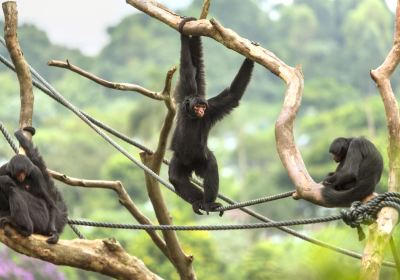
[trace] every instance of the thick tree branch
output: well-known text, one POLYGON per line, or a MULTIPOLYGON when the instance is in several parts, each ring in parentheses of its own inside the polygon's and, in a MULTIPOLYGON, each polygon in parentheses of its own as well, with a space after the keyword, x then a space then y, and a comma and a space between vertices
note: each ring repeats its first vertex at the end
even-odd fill
MULTIPOLYGON (((118 194, 119 198, 119 202, 126 208, 137 221, 142 224, 152 224, 149 218, 148 218, 143 214, 132 200, 124 187, 121 182, 117 181, 90 180, 81 179, 69 177, 64 174, 54 171, 48 170, 50 175, 55 179, 64 183, 71 186, 76 186, 88 188, 97 188, 110 189, 114 191, 118 194)), ((153 241, 164 254, 169 258, 169 253, 165 243, 161 237, 159 236, 157 232, 149 230, 150 231, 146 231, 153 241)))
MULTIPOLYGON (((270 51, 259 46, 255 46, 247 39, 243 38, 232 30, 224 27, 213 18, 211 21, 205 20, 191 21, 184 25, 183 33, 202 36, 207 36, 219 42, 225 46, 255 61, 269 70, 284 81, 287 86, 282 110, 278 118, 275 131, 276 135, 277 149, 282 162, 296 188, 297 193, 294 198, 301 198, 322 206, 329 207, 334 207, 335 205, 328 204, 322 197, 321 192, 324 186, 315 182, 308 173, 300 153, 295 144, 293 133, 294 121, 301 102, 304 80, 300 69, 291 67, 287 65, 274 54, 270 51)), ((126 0, 127 3, 147 14, 163 22, 176 30, 182 18, 166 12, 158 7, 153 0, 126 0)))
POLYGON ((165 94, 164 96, 165 89, 159 92, 152 91, 138 85, 129 83, 121 83, 111 82, 103 79, 72 64, 68 60, 65 62, 56 60, 52 60, 48 62, 48 66, 53 66, 68 69, 101 85, 105 87, 122 91, 134 91, 139 93, 150 98, 157 100, 165 100, 165 94))
POLYGON ((89 241, 80 239, 68 241, 66 240, 60 240, 56 245, 49 245, 46 241, 47 237, 36 235, 32 235, 26 238, 21 236, 8 226, 4 230, 0 230, 0 241, 17 252, 49 262, 59 265, 66 265, 101 273, 119 279, 135 279, 139 280, 162 279, 153 273, 138 259, 126 253, 119 243, 112 239, 96 240, 89 241))
MULTIPOLYGON (((24 58, 23 53, 19 44, 17 33, 18 21, 18 15, 16 2, 12 1, 7 1, 2 4, 5 22, 4 25, 4 36, 7 48, 13 63, 15 67, 20 87, 20 97, 21 103, 19 124, 21 128, 32 125, 34 98, 32 87, 32 78, 27 64, 24 58)), ((30 133, 24 132, 25 136, 30 140, 32 136, 30 133)), ((20 153, 25 153, 21 147, 20 149, 20 153)))
MULTIPOLYGON (((371 71, 371 76, 377 85, 379 91, 385 108, 388 130, 388 137, 389 143, 388 148, 389 162, 388 191, 396 192, 400 192, 400 116, 398 104, 391 85, 390 78, 400 61, 400 0, 397 3, 395 29, 393 46, 381 66, 376 69, 371 71)), ((379 279, 381 265, 384 255, 384 248, 387 246, 399 217, 397 211, 391 208, 384 208, 379 214, 376 224, 370 227, 370 232, 363 256, 361 274, 361 279, 379 279)))

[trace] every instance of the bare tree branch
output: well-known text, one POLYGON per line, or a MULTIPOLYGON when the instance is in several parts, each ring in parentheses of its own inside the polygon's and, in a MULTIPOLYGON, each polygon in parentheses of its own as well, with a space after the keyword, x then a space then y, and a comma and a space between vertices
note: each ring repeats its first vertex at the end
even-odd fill
MULTIPOLYGON (((117 181, 90 180, 80 179, 66 176, 66 175, 52 170, 48 170, 50 175, 55 179, 64 183, 71 186, 76 186, 88 188, 98 188, 109 189, 113 190, 117 193, 119 197, 119 201, 132 215, 139 223, 144 224, 152 224, 149 218, 148 218, 143 214, 132 200, 124 187, 121 182, 117 181)), ((169 258, 169 253, 165 243, 161 237, 159 236, 157 232, 150 230, 146 231, 153 241, 162 252, 169 258)))
POLYGON ((211 2, 211 0, 204 0, 204 1, 201 14, 199 18, 200 19, 206 19, 208 15, 211 2))
POLYGON ((6 226, 5 230, 0 230, 0 241, 17 252, 49 262, 59 265, 66 265, 101 273, 116 278, 129 280, 134 279, 141 280, 162 279, 147 269, 141 260, 126 253, 119 243, 113 239, 95 240, 92 241, 79 239, 69 241, 65 240, 60 240, 56 245, 49 245, 46 241, 47 237, 36 235, 32 235, 26 238, 18 234, 10 227, 6 226))
MULTIPOLYGON (((5 20, 4 29, 4 36, 9 54, 15 67, 20 87, 20 97, 21 103, 19 124, 21 128, 28 126, 32 126, 33 109, 34 99, 31 75, 27 64, 24 58, 23 53, 19 44, 17 33, 18 17, 16 2, 12 1, 6 1, 2 5, 5 20)), ((30 133, 24 132, 25 136, 29 139, 33 136, 30 133)), ((19 153, 25 154, 25 152, 21 147, 19 153)))
MULTIPOLYGON (((296 188, 296 194, 294 198, 298 199, 302 198, 316 204, 327 207, 335 207, 335 205, 329 204, 322 197, 321 192, 324 186, 315 182, 308 173, 300 153, 294 141, 293 130, 296 114, 301 103, 304 80, 300 69, 291 67, 287 65, 272 52, 259 46, 253 45, 249 40, 242 37, 232 30, 224 27, 217 21, 213 19, 209 21, 205 20, 190 21, 183 27, 183 33, 202 36, 207 36, 219 42, 225 46, 255 61, 269 70, 274 74, 282 79, 287 85, 283 107, 276 123, 275 131, 276 135, 277 149, 282 162, 296 188)), ((163 22, 176 30, 182 17, 172 15, 166 12, 155 5, 155 1, 143 0, 126 0, 127 3, 147 14, 163 22)))
MULTIPOLYGON (((391 85, 390 78, 400 62, 400 0, 397 3, 394 42, 392 47, 383 63, 376 69, 371 71, 371 76, 377 85, 385 108, 388 128, 388 137, 389 143, 388 148, 389 162, 388 191, 396 192, 400 192, 400 116, 398 104, 391 85)), ((390 239, 396 224, 399 218, 398 213, 395 209, 389 208, 383 208, 379 214, 376 223, 370 227, 370 232, 364 252, 362 261, 361 278, 369 280, 379 279, 382 261, 384 256, 384 249, 387 245, 390 239)))
POLYGON ((63 68, 70 70, 99 84, 105 87, 122 91, 134 91, 139 93, 152 99, 159 100, 165 100, 164 93, 163 95, 164 90, 160 92, 151 91, 141 86, 135 84, 127 83, 121 83, 111 82, 101 78, 72 64, 68 60, 65 62, 56 60, 52 60, 48 62, 48 66, 53 66, 63 68))

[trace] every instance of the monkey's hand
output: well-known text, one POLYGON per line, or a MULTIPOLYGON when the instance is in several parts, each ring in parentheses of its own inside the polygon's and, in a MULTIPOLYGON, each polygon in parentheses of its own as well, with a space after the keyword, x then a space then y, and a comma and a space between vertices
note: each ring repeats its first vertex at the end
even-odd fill
POLYGON ((329 173, 327 177, 323 180, 323 184, 327 186, 333 185, 332 184, 336 181, 337 181, 338 176, 337 173, 333 172, 332 172, 330 173, 329 173))
POLYGON ((183 17, 183 18, 179 24, 178 29, 179 32, 182 33, 184 25, 188 22, 191 21, 196 21, 197 19, 193 17, 183 17))

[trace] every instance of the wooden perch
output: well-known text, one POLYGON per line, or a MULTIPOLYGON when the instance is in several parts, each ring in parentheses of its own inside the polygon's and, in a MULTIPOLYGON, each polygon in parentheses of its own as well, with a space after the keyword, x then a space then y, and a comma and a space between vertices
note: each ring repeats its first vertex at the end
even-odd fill
MULTIPOLYGON (((391 85, 390 78, 400 62, 400 0, 397 3, 395 28, 393 45, 382 65, 376 69, 371 71, 371 76, 377 85, 384 105, 387 120, 389 145, 388 146, 389 163, 388 186, 388 191, 395 192, 400 192, 400 116, 398 104, 391 85)), ((388 243, 399 218, 398 213, 395 209, 389 208, 383 208, 379 214, 376 223, 370 227, 370 232, 364 252, 363 256, 361 274, 361 279, 374 280, 379 278, 381 268, 381 264, 384 256, 384 250, 388 243)))
MULTIPOLYGON (((298 67, 294 68, 287 65, 272 52, 261 47, 253 45, 249 40, 242 37, 232 30, 224 27, 213 18, 211 21, 204 20, 191 21, 184 25, 183 33, 209 37, 219 42, 225 46, 255 61, 269 70, 274 74, 282 79, 287 84, 283 107, 277 121, 275 130, 276 136, 277 149, 282 162, 296 188, 296 193, 294 198, 299 199, 301 198, 316 204, 327 207, 336 207, 323 200, 321 193, 324 186, 315 182, 308 173, 300 153, 294 141, 293 130, 296 114, 300 106, 301 102, 304 81, 302 73, 298 67)), ((166 12, 155 4, 155 1, 145 0, 126 0, 127 3, 147 14, 163 22, 176 30, 182 18, 166 12)))
MULTIPOLYGON (((6 1, 2 5, 4 16, 4 36, 7 48, 15 68, 20 87, 20 96, 21 104, 19 124, 21 128, 28 126, 32 126, 33 109, 34 99, 31 74, 28 66, 24 58, 23 53, 19 44, 17 33, 18 19, 17 5, 15 1, 6 1)), ((30 133, 24 132, 25 136, 30 140, 32 136, 30 133)), ((20 153, 24 153, 23 149, 20 149, 20 153)))
MULTIPOLYGON (((129 83, 121 83, 111 82, 103 79, 70 63, 68 60, 65 62, 56 60, 52 60, 48 62, 48 66, 53 66, 68 69, 99 84, 105 87, 122 91, 132 91, 137 92, 152 99, 159 100, 165 100, 165 93, 167 85, 165 85, 163 90, 159 92, 152 91, 138 85, 129 83)), ((168 72, 167 75, 168 78, 168 72)))
POLYGON ((119 279, 134 279, 141 280, 162 279, 153 273, 138 259, 126 253, 119 243, 113 239, 93 240, 92 241, 79 239, 70 241, 64 240, 60 240, 56 245, 49 245, 46 241, 47 237, 36 235, 32 235, 26 238, 18 234, 10 227, 6 226, 5 230, 0 230, 0 241, 19 253, 59 265, 66 265, 101 273, 119 279))

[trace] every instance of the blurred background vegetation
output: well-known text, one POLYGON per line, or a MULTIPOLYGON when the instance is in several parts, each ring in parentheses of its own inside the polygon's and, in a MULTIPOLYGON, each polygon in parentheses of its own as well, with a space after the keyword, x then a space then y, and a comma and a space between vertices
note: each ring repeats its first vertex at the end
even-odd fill
MULTIPOLYGON (((257 42, 275 53, 289 65, 302 65, 305 78, 305 90, 295 129, 296 140, 310 173, 317 182, 335 167, 327 151, 332 139, 338 136, 365 136, 375 142, 385 159, 385 172, 377 191, 387 190, 387 133, 384 109, 377 90, 368 72, 380 64, 391 46, 394 16, 383 0, 295 0, 290 5, 272 4, 277 1, 247 0, 217 0, 212 2, 210 18, 215 18, 244 37, 257 42)), ((97 56, 85 56, 79 51, 52 44, 44 32, 31 25, 24 25, 19 28, 19 37, 26 59, 67 98, 81 109, 153 149, 165 114, 164 104, 133 93, 110 91, 67 71, 46 66, 49 59, 68 59, 73 63, 108 80, 137 83, 150 89, 159 90, 163 87, 165 74, 170 67, 179 64, 179 36, 177 32, 146 15, 138 13, 127 17, 107 30, 111 40, 97 56)), ((360 261, 306 243, 274 229, 249 231, 178 233, 186 252, 195 256, 195 269, 199 279, 253 279, 357 279, 360 261)), ((262 67, 258 65, 240 108, 235 111, 211 132, 209 144, 217 156, 220 168, 220 191, 237 200, 246 200, 290 190, 294 188, 278 157, 275 146, 274 123, 280 110, 285 88, 281 80, 262 67)), ((38 131, 35 141, 50 167, 74 177, 122 181, 134 200, 148 216, 154 218, 146 192, 143 172, 107 144, 71 113, 40 92, 35 90, 34 124, 38 131)), ((135 222, 119 204, 116 196, 112 191, 76 189, 59 184, 68 203, 71 217, 83 217, 92 220, 114 222, 135 222)), ((178 279, 173 267, 143 232, 88 228, 80 228, 88 238, 116 237, 129 252, 141 258, 152 270, 166 279, 178 279)), ((209 96, 213 96, 229 85, 244 57, 204 37, 205 58, 209 96)), ((210 224, 255 222, 240 211, 227 212, 222 219, 215 215, 198 217, 192 213, 191 207, 168 192, 164 191, 175 224, 210 224)), ((18 85, 15 75, 0 65, 0 120, 5 123, 10 131, 17 129, 19 104, 18 85)), ((320 208, 303 201, 294 201, 290 199, 254 207, 259 212, 273 219, 301 218, 336 213, 337 210, 320 208)), ((363 242, 358 242, 356 231, 339 222, 296 228, 305 233, 336 245, 359 251, 363 249, 363 242)), ((0 262, 10 260, 39 279, 53 279, 54 271, 47 277, 35 272, 41 268, 1 246, 0 262)), ((107 279, 107 277, 70 268, 58 267, 59 279, 107 279)), ((198 16, 203 1, 195 1, 177 13, 189 16, 198 16)), ((5 162, 13 155, 5 140, 0 140, 0 161, 5 162)), ((2 279, 20 279, 12 269, 4 271, 0 270, 2 279)), ((395 279, 394 270, 383 268, 382 279, 395 279)), ((400 80, 397 73, 393 80, 394 90, 398 88, 400 80)), ((70 229, 66 229, 63 238, 75 238, 70 229)), ((138 155, 138 149, 122 144, 134 155, 138 155)), ((166 177, 165 165, 161 174, 166 177)), ((386 257, 390 260, 392 255, 388 252, 386 257)))

